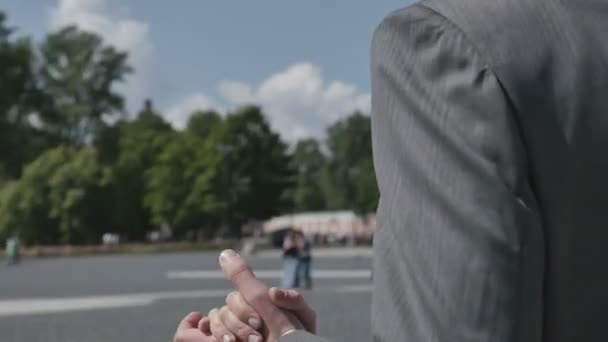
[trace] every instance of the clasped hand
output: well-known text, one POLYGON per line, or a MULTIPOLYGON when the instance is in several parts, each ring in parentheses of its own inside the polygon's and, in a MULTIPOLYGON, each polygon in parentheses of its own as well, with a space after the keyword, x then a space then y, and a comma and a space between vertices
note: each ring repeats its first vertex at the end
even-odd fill
POLYGON ((179 323, 173 342, 231 342, 244 341, 248 342, 277 341, 282 336, 297 330, 305 330, 314 334, 316 330, 316 314, 308 305, 298 291, 273 288, 269 288, 257 279, 243 259, 235 252, 231 250, 225 250, 220 255, 220 265, 226 277, 232 284, 235 290, 226 296, 226 305, 219 309, 211 309, 206 317, 197 312, 190 313, 179 323))

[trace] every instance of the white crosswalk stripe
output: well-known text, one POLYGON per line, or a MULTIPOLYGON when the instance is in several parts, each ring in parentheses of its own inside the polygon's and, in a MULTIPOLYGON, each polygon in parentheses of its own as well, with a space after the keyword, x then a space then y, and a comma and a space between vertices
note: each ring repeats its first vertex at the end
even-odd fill
MULTIPOLYGON (((339 270, 313 270, 312 275, 313 279, 371 279, 371 270, 367 269, 339 270)), ((171 271, 167 272, 167 278, 172 279, 224 279, 225 277, 222 271, 211 271, 207 270, 203 271, 197 270, 182 270, 178 271, 171 271)), ((282 275, 282 270, 256 270, 255 275, 260 279, 281 279, 282 275)))
MULTIPOLYGON (((109 309, 143 306, 151 305, 160 300, 173 299, 221 298, 227 295, 229 291, 226 289, 220 289, 216 290, 182 291, 173 291, 140 293, 117 295, 97 296, 54 298, 37 298, 6 300, 0 300, 0 317, 23 316, 42 314, 48 314, 83 311, 109 309)), ((318 288, 313 291, 317 292, 354 293, 367 293, 371 292, 371 285, 351 285, 347 286, 330 287, 318 288)))

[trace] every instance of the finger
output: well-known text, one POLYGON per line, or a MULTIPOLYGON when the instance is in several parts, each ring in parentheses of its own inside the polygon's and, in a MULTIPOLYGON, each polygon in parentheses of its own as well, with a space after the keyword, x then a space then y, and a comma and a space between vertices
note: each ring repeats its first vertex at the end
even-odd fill
POLYGON ((218 342, 215 337, 211 336, 207 336, 203 334, 197 329, 192 328, 190 329, 182 330, 176 334, 173 341, 176 342, 218 342))
POLYGON ((262 325, 261 319, 256 311, 247 303, 239 292, 233 291, 227 296, 226 301, 227 306, 230 311, 242 322, 246 323, 255 330, 261 329, 262 325))
POLYGON ((295 328, 286 315, 282 313, 280 309, 272 303, 269 296, 268 287, 258 280, 248 266, 238 254, 232 250, 225 250, 220 255, 220 264, 226 276, 231 282, 234 288, 242 295, 245 300, 262 318, 269 330, 281 334, 286 332, 295 328))
POLYGON ((186 329, 178 332, 175 336, 173 341, 176 342, 219 342, 215 337, 211 336, 207 336, 203 334, 198 330, 194 328, 189 328, 191 329, 186 329))
POLYGON ((235 337, 224 325, 219 314, 219 310, 216 308, 209 312, 210 326, 211 332, 213 336, 219 341, 226 342, 232 342, 236 341, 235 337))
POLYGON ((314 333, 316 332, 316 313, 306 302, 303 297, 298 291, 291 289, 281 289, 273 287, 269 290, 269 295, 273 303, 277 305, 280 308, 292 311, 302 323, 307 331, 314 333))
POLYGON ((219 310, 219 316, 224 326, 234 335, 241 341, 254 342, 261 342, 262 340, 261 334, 248 325, 244 323, 233 313, 230 310, 226 305, 219 310))
POLYGON ((209 336, 210 335, 211 335, 210 323, 210 319, 208 317, 204 317, 199 321, 198 325, 198 329, 203 333, 209 336))
POLYGON ((198 324, 198 323, 202 318, 203 317, 201 313, 197 312, 191 312, 180 322, 177 329, 178 331, 188 329, 196 328, 198 324))
POLYGON ((174 342, 217 342, 215 338, 211 336, 206 336, 200 332, 197 328, 197 326, 202 318, 201 314, 197 312, 192 312, 185 317, 179 324, 176 333, 174 337, 174 342))

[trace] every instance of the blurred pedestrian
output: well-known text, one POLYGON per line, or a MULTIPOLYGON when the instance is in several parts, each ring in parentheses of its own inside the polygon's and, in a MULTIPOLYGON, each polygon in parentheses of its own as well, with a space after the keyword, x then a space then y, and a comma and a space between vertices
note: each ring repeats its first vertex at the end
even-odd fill
POLYGON ((18 263, 20 259, 20 245, 19 241, 17 237, 12 237, 6 240, 6 248, 5 252, 7 265, 13 265, 18 263))
POLYGON ((296 234, 294 230, 290 229, 285 236, 283 243, 283 272, 282 287, 287 288, 292 288, 296 287, 296 278, 298 269, 299 259, 299 249, 296 240, 296 234))
POLYGON ((299 259, 297 272, 296 279, 296 287, 300 287, 302 285, 307 289, 312 289, 311 266, 311 250, 312 244, 310 240, 305 237, 302 231, 296 231, 296 244, 298 245, 299 253, 299 259))

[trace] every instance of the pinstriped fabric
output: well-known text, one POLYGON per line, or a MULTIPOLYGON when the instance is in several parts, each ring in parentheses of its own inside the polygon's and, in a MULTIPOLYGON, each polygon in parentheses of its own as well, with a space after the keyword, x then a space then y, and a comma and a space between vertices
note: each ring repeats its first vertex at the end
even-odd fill
MULTIPOLYGON (((599 260, 605 260, 608 237, 606 209, 608 205, 608 159, 601 156, 608 146, 608 103, 605 98, 608 87, 608 43, 604 38, 608 28, 608 0, 515 0, 493 1, 469 0, 425 0, 423 3, 455 24, 485 56, 514 107, 514 114, 526 149, 530 182, 543 224, 544 251, 545 255, 543 294, 543 341, 608 341, 605 314, 608 303, 608 270, 597 266, 599 260)), ((526 294, 533 284, 525 283, 521 289, 526 294)))
MULTIPOLYGON (((374 160, 381 196, 378 212, 378 231, 375 238, 372 334, 375 341, 486 342, 607 342, 606 315, 608 308, 608 269, 601 264, 608 256, 608 161, 605 152, 608 147, 608 42, 603 38, 608 31, 608 0, 425 0, 418 4, 390 14, 377 29, 372 45, 372 113, 374 160)), ((301 335, 301 341, 316 341, 316 337, 301 335)))
POLYGON ((374 338, 379 341, 522 341, 521 336, 540 337, 540 324, 535 324, 536 330, 523 332, 519 317, 526 317, 540 323, 540 291, 542 268, 542 232, 538 216, 525 205, 521 197, 529 187, 526 177, 525 150, 515 123, 513 109, 485 57, 463 32, 442 16, 423 6, 416 6, 389 16, 376 31, 372 49, 372 103, 375 164, 381 195, 378 217, 378 231, 375 238, 375 274, 372 327, 374 338), (535 283, 532 296, 521 292, 522 283, 535 283), (527 265, 536 265, 535 272, 527 272, 521 264, 524 253, 527 265), (532 240, 535 248, 524 251, 532 240), (523 296, 532 301, 523 305, 523 296))

